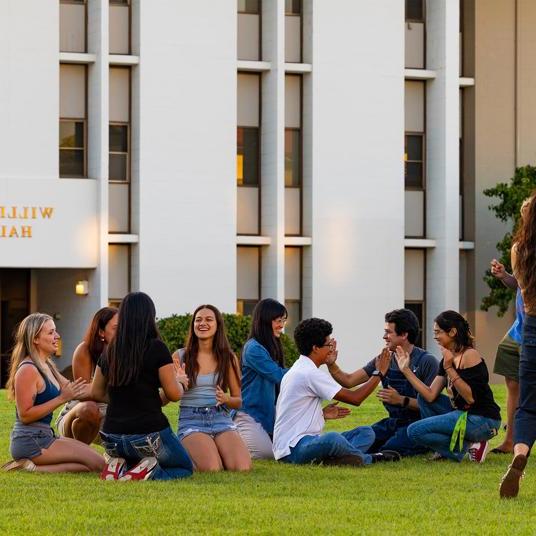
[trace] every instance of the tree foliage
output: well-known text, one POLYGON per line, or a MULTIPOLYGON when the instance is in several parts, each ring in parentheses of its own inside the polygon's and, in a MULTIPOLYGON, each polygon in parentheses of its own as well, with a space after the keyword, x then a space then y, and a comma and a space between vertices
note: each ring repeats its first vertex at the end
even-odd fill
MULTIPOLYGON (((507 271, 511 273, 510 251, 512 246, 512 240, 520 220, 520 209, 523 202, 536 188, 536 167, 530 166, 516 168, 514 175, 508 183, 501 182, 492 188, 483 191, 485 196, 498 199, 495 205, 489 205, 489 209, 493 211, 496 217, 503 222, 511 224, 511 229, 496 245, 499 254, 498 261, 505 265, 507 271)), ((503 316, 508 309, 510 303, 515 296, 515 292, 507 288, 493 276, 489 268, 485 271, 484 280, 490 289, 489 294, 482 299, 481 309, 487 311, 494 306, 498 307, 497 316, 503 316)))

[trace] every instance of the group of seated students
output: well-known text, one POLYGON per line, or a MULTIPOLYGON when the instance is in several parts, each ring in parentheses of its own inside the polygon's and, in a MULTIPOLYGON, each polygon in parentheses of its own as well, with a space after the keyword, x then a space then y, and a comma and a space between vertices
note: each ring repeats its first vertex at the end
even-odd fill
POLYGON ((468 321, 455 311, 444 311, 434 321, 434 337, 442 351, 442 362, 416 345, 420 323, 410 310, 398 309, 385 314, 384 347, 380 354, 357 372, 344 373, 337 364, 338 351, 330 322, 317 318, 302 320, 293 335, 301 357, 286 369, 280 337, 288 317, 285 307, 274 299, 263 299, 254 308, 251 332, 238 360, 230 347, 221 313, 213 305, 201 305, 194 311, 185 346, 171 354, 159 336, 153 300, 141 291, 124 297, 119 310, 105 307, 95 314, 83 341, 73 353, 73 382, 60 375, 52 360, 60 340, 52 317, 39 313, 30 314, 19 326, 12 355, 7 391, 16 404, 16 416, 10 443, 12 459, 2 469, 47 472, 99 471, 103 480, 165 480, 189 477, 195 471, 250 471, 253 459, 275 459, 283 463, 363 466, 433 451, 435 457, 461 461, 467 453, 471 461, 483 462, 489 442, 500 427, 500 411, 492 396, 486 364, 474 347, 468 321), (323 433, 325 420, 345 418, 351 411, 338 402, 358 406, 375 391, 389 415, 371 426, 360 426, 348 431, 323 433), (181 401, 177 435, 173 432, 161 408, 170 401, 181 401), (54 410, 64 405, 57 420, 58 437, 50 426, 54 410), (106 451, 103 457, 88 444, 99 441, 106 451), (319 368, 326 364, 329 374, 319 368), (335 400, 323 407, 321 402, 335 400))

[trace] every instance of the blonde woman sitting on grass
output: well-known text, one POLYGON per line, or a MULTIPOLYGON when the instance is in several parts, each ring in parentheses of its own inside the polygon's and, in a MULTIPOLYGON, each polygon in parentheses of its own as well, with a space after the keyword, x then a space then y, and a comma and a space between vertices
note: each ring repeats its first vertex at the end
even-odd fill
POLYGON ((2 467, 6 471, 18 469, 43 472, 100 472, 104 466, 104 459, 89 446, 74 439, 56 436, 50 426, 54 410, 69 401, 75 399, 82 400, 89 397, 89 385, 81 378, 71 382, 61 375, 51 360, 58 348, 59 335, 52 318, 46 314, 34 313, 24 319, 17 330, 15 346, 11 358, 10 372, 7 386, 8 398, 16 400, 16 418, 10 440, 10 449, 13 460, 2 467))

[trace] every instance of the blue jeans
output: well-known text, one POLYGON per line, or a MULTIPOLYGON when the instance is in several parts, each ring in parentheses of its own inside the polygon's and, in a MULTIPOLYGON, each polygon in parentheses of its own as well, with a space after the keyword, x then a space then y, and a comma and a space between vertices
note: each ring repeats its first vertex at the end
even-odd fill
POLYGON ((460 452, 458 442, 453 453, 450 449, 451 437, 458 419, 463 412, 459 410, 453 410, 450 400, 446 395, 440 395, 433 403, 428 403, 419 394, 418 401, 422 419, 410 425, 407 431, 409 438, 416 443, 431 449, 445 457, 461 462, 471 443, 489 440, 495 436, 501 424, 500 420, 491 419, 478 415, 468 414, 464 442, 460 452))
POLYGON ((373 443, 375 436, 374 432, 370 426, 362 426, 342 433, 330 432, 316 436, 310 435, 305 436, 293 447, 291 447, 291 453, 280 460, 286 463, 301 464, 305 464, 314 462, 318 463, 327 458, 339 457, 350 454, 360 456, 364 463, 368 464, 372 463, 372 458, 370 454, 364 454, 373 443))
POLYGON ((112 434, 101 432, 103 446, 111 457, 121 457, 125 459, 129 469, 138 463, 143 457, 156 457, 158 464, 152 476, 152 480, 169 480, 192 476, 193 470, 192 463, 187 453, 169 427, 160 431, 147 434, 124 435, 120 434, 112 434))
POLYGON ((368 450, 369 453, 381 452, 383 450, 392 450, 397 452, 402 456, 412 456, 425 453, 428 449, 424 446, 418 445, 409 438, 407 434, 407 428, 412 423, 402 419, 387 417, 371 425, 376 437, 374 443, 368 450))
POLYGON ((520 360, 519 375, 520 391, 518 408, 515 416, 514 427, 514 444, 522 443, 528 445, 531 449, 536 439, 536 317, 526 315, 524 321, 520 360))

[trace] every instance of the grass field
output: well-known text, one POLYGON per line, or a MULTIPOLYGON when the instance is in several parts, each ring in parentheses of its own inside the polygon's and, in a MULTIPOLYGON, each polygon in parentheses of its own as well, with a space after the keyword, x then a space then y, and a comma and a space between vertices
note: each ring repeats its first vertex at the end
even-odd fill
MULTIPOLYGON (((519 500, 501 501, 498 497, 498 482, 510 460, 509 456, 489 455, 485 464, 441 462, 430 462, 424 457, 406 459, 397 464, 380 464, 363 468, 344 468, 309 466, 298 467, 269 462, 256 462, 251 474, 196 474, 189 480, 170 482, 102 482, 94 475, 50 475, 16 472, 0 474, 0 534, 221 534, 449 534, 536 534, 536 469, 529 464, 519 500)), ((362 424, 370 424, 384 415, 383 407, 373 397, 347 419, 329 422, 328 430, 343 430, 362 424)), ((0 391, 0 460, 8 459, 9 434, 14 416, 14 405, 6 400, 4 391, 0 391)), ((172 404, 166 410, 174 429, 176 425, 177 406, 172 404)), ((498 401, 504 409, 505 389, 499 386, 495 392, 498 401)))

